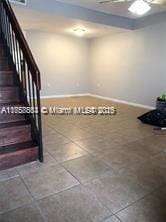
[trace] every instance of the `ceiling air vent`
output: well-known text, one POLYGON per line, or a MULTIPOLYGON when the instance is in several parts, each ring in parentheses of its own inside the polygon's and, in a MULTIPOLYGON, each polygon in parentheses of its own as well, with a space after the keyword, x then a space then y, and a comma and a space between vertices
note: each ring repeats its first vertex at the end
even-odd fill
POLYGON ((19 4, 26 5, 27 4, 27 0, 10 0, 11 3, 19 4))

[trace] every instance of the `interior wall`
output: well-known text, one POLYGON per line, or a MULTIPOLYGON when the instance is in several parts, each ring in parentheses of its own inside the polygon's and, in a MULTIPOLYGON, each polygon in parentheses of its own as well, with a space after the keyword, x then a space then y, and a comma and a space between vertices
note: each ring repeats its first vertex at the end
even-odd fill
POLYGON ((64 95, 75 94, 90 93, 106 97, 144 105, 154 106, 156 97, 166 90, 166 45, 165 41, 166 37, 166 23, 162 22, 158 24, 133 31, 127 31, 114 35, 107 36, 90 40, 86 40, 82 38, 71 37, 41 32, 29 31, 26 32, 26 36, 36 60, 40 68, 42 77, 42 96, 64 95))
POLYGON ((103 96, 126 101, 145 105, 154 106, 156 97, 165 91, 166 91, 166 19, 165 22, 159 23, 161 24, 151 26, 134 31, 129 31, 115 35, 95 39, 91 41, 91 93, 103 96))
POLYGON ((89 72, 89 61, 88 57, 89 53, 89 42, 84 39, 48 33, 33 31, 26 31, 26 38, 29 44, 33 54, 40 69, 41 73, 42 86, 42 90, 41 94, 42 96, 65 95, 76 94, 89 93, 89 82, 88 78, 89 72))

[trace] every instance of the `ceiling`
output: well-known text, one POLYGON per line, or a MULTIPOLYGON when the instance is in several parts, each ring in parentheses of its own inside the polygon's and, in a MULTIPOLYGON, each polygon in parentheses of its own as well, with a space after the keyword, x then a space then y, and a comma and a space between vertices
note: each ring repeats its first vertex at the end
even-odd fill
MULTIPOLYGON (((128 9, 131 4, 131 2, 125 1, 127 2, 112 3, 102 4, 102 5, 98 3, 100 0, 55 0, 59 2, 67 3, 75 5, 80 6, 98 11, 110 14, 117 15, 130 18, 138 18, 138 16, 136 16, 129 12, 128 9)), ((156 5, 152 5, 152 8, 148 14, 145 15, 153 14, 158 13, 164 11, 166 11, 166 6, 156 5)))
POLYGON ((119 28, 103 25, 98 24, 75 19, 71 19, 66 17, 56 16, 52 16, 47 14, 41 13, 27 9, 21 8, 17 6, 13 6, 14 11, 21 26, 23 30, 33 30, 56 33, 61 34, 75 35, 73 31, 73 29, 78 28, 82 28, 86 29, 86 33, 84 37, 87 38, 101 37, 101 36, 109 34, 115 34, 117 33, 126 31, 125 29, 119 28))

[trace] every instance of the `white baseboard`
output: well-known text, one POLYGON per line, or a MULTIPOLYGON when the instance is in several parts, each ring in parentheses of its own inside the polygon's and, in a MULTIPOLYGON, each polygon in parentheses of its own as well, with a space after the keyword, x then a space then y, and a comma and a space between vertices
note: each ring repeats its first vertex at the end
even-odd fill
POLYGON ((93 97, 102 99, 115 102, 124 104, 129 105, 136 107, 148 109, 153 110, 151 109, 155 109, 155 107, 145 105, 131 102, 126 101, 112 98, 108 97, 101 96, 94 94, 88 94, 93 97))
POLYGON ((81 94, 74 94, 58 95, 42 96, 41 95, 41 99, 46 99, 61 98, 65 98, 78 97, 89 96, 97 98, 106 100, 115 102, 124 104, 129 105, 136 107, 138 107, 153 110, 151 109, 155 109, 155 107, 145 105, 131 102, 126 101, 113 98, 101 96, 99 95, 88 93, 83 93, 81 94))
POLYGON ((53 95, 45 96, 41 96, 41 99, 45 99, 58 98, 64 98, 77 97, 90 96, 90 94, 88 93, 84 93, 80 94, 73 94, 59 95, 53 95))

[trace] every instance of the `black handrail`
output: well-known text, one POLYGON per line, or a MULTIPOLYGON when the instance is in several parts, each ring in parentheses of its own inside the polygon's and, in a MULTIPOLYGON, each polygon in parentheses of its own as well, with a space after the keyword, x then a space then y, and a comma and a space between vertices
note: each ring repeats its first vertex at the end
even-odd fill
POLYGON ((3 36, 5 42, 7 46, 8 54, 10 55, 13 67, 15 68, 16 74, 16 81, 18 85, 19 89, 19 95, 21 100, 32 110, 34 110, 34 112, 25 117, 31 121, 32 135, 33 139, 37 144, 39 148, 39 159, 42 163, 43 159, 42 134, 41 116, 40 93, 41 87, 40 72, 37 66, 26 40, 22 31, 12 8, 8 0, 0 0, 0 30, 3 36))

